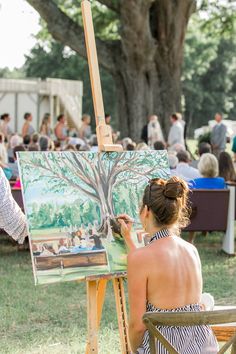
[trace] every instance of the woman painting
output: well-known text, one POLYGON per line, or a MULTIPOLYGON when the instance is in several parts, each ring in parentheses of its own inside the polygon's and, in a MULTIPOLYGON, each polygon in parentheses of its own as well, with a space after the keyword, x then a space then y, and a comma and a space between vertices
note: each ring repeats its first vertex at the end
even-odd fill
MULTIPOLYGON (((126 215, 120 215, 119 220, 123 237, 129 249, 128 260, 128 284, 130 311, 129 330, 129 338, 133 353, 150 353, 148 333, 142 321, 142 317, 146 311, 157 312, 181 312, 188 311, 197 312, 201 310, 199 305, 202 292, 202 285, 201 262, 196 248, 178 236, 178 230, 188 223, 188 214, 187 205, 189 188, 181 178, 174 177, 167 181, 160 179, 151 180, 145 190, 140 211, 140 217, 144 230, 152 236, 148 246, 136 249, 131 238, 132 220, 126 215)), ((218 347, 216 340, 209 326, 202 325, 191 327, 158 327, 160 331, 175 348, 179 353, 184 354, 190 353, 199 354, 217 353, 218 347)), ((168 354, 167 350, 157 340, 157 353, 162 354, 168 354)))

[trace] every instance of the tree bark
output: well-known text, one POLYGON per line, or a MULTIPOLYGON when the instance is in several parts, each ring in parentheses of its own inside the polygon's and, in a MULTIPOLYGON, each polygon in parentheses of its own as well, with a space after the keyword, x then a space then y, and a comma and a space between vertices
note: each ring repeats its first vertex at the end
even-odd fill
MULTIPOLYGON (((116 13, 120 22, 120 40, 111 42, 97 39, 99 63, 113 75, 117 90, 119 125, 123 136, 129 136, 136 140, 140 140, 141 130, 146 121, 148 115, 157 113, 166 136, 169 128, 169 117, 172 112, 181 110, 181 71, 183 58, 185 34, 190 17, 195 10, 196 0, 98 0, 101 4, 105 5, 116 13)), ((47 23, 50 32, 54 38, 69 46, 85 58, 85 49, 82 28, 61 11, 52 0, 27 0, 40 14, 47 23)))

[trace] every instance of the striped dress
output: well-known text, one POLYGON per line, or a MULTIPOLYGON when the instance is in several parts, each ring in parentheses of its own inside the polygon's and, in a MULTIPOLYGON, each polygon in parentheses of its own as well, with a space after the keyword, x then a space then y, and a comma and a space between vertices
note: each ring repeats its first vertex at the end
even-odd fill
MULTIPOLYGON (((216 354, 219 350, 217 342, 215 337, 212 331, 209 326, 203 325, 197 326, 188 326, 182 327, 166 326, 158 327, 158 329, 162 334, 170 343, 180 354, 216 354)), ((165 310, 157 308, 148 302, 146 308, 147 312, 196 312, 201 311, 200 304, 193 304, 187 305, 183 307, 172 309, 165 310)), ((149 340, 149 336, 148 331, 146 331, 143 339, 142 346, 137 350, 136 354, 150 354, 149 340)), ((170 233, 168 229, 157 232, 152 238, 150 243, 161 238, 170 236, 170 233)), ((161 354, 169 354, 168 350, 164 348, 162 344, 158 340, 156 343, 156 353, 161 354)))

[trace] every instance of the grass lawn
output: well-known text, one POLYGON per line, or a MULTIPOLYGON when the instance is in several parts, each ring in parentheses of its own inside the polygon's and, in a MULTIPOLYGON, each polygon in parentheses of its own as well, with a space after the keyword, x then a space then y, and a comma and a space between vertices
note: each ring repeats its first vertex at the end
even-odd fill
MULTIPOLYGON (((0 353, 21 354, 71 354, 84 353, 86 338, 86 303, 85 284, 73 282, 34 287, 30 256, 28 252, 19 252, 8 242, 4 236, 0 236, 0 277, 1 281, 0 302, 0 353)), ((196 241, 203 264, 204 286, 204 291, 213 294, 217 304, 236 304, 236 258, 230 258, 220 253, 221 234, 214 234, 207 237, 199 236, 196 241)), ((109 285, 102 323, 102 329, 99 337, 101 354, 120 354, 114 299, 111 288, 109 285)))

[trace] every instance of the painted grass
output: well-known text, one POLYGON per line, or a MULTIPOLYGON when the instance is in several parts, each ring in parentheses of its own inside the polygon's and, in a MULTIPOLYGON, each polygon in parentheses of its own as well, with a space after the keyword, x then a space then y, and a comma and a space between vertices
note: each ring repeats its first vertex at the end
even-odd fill
MULTIPOLYGON (((84 354, 86 339, 86 303, 85 284, 73 282, 61 283, 45 286, 34 287, 30 256, 27 252, 17 252, 16 248, 7 242, 5 236, 0 236, 0 277, 1 281, 0 302, 0 354, 84 354)), ((236 258, 229 258, 219 252, 221 240, 221 234, 214 234, 206 238, 202 237, 197 238, 197 243, 203 264, 204 290, 213 294, 217 304, 236 304, 236 258)), ((100 346, 100 354, 119 354, 120 352, 114 298, 111 287, 109 286, 103 315, 102 328, 99 336, 100 346)))

